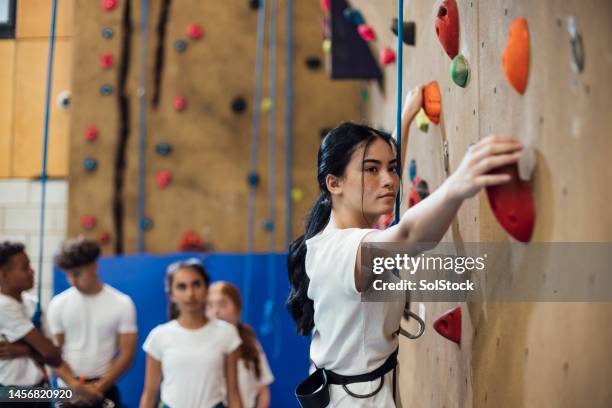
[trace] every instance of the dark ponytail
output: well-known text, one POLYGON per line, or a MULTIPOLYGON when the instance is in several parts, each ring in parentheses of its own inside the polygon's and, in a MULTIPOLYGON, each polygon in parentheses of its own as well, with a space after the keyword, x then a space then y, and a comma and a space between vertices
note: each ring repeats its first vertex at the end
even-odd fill
POLYGON ((291 290, 285 305, 296 323, 298 335, 310 335, 314 326, 314 309, 313 302, 307 295, 310 280, 305 271, 306 241, 321 232, 329 222, 332 208, 331 195, 327 189, 326 178, 329 174, 339 177, 343 176, 354 151, 362 145, 366 147, 378 137, 395 147, 395 142, 389 134, 366 126, 348 122, 344 122, 333 129, 323 138, 318 153, 318 172, 317 176, 319 187, 321 193, 309 211, 306 220, 305 233, 290 244, 288 252, 288 274, 291 290))

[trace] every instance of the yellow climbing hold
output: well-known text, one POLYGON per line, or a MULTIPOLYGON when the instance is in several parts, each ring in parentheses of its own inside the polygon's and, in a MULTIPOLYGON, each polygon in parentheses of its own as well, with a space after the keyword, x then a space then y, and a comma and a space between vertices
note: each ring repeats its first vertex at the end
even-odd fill
POLYGON ((298 188, 293 188, 291 191, 291 197, 294 202, 298 202, 302 200, 304 195, 302 190, 298 188))
POLYGON ((263 113, 269 112, 272 107, 272 102, 270 98, 265 97, 265 98, 262 99, 261 104, 261 109, 263 113))
POLYGON ((330 53, 332 45, 330 39, 325 39, 322 44, 322 48, 323 52, 327 54, 330 53))
POLYGON ((425 112, 425 111, 421 108, 415 118, 417 126, 422 132, 427 133, 428 131, 430 121, 425 112))

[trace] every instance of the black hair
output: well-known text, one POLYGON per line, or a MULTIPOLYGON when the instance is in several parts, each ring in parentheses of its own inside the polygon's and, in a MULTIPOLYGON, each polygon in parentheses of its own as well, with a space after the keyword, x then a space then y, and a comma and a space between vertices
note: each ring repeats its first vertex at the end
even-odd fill
POLYGON ((77 268, 94 263, 99 258, 101 251, 99 244, 95 241, 81 237, 76 237, 78 238, 69 239, 64 242, 58 255, 56 256, 55 263, 57 267, 65 271, 77 268))
MULTIPOLYGON (((180 269, 187 268, 194 270, 202 277, 206 288, 208 288, 210 284, 210 278, 201 260, 197 258, 190 258, 188 259, 174 262, 166 268, 165 283, 165 290, 167 295, 170 295, 173 281, 174 273, 180 269)), ((168 308, 168 315, 170 320, 178 318, 180 312, 175 302, 169 301, 168 308)))
POLYGON ((25 245, 21 243, 15 242, 5 241, 0 243, 0 268, 4 268, 9 266, 12 256, 16 255, 25 251, 25 245))
MULTIPOLYGON (((320 194, 309 211, 306 220, 305 233, 289 245, 287 265, 288 269, 288 275, 291 286, 291 290, 285 305, 296 323, 298 335, 310 335, 314 325, 314 309, 312 300, 307 297, 309 282, 305 269, 306 241, 316 235, 325 228, 329 221, 332 208, 331 196, 326 185, 326 176, 330 174, 339 177, 343 176, 353 153, 361 145, 365 146, 364 152, 373 141, 379 138, 397 149, 395 140, 386 132, 374 129, 368 126, 348 122, 344 122, 328 132, 321 142, 318 153, 317 179, 319 184, 320 194)), ((401 168, 400 162, 396 164, 401 168)))

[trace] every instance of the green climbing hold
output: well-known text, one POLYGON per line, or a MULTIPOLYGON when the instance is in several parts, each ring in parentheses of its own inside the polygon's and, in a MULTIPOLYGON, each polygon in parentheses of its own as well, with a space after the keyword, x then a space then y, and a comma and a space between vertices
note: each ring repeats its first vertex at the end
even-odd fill
POLYGON ((459 86, 465 88, 468 81, 469 73, 469 66, 467 61, 463 55, 459 54, 451 61, 451 77, 453 81, 459 86))
POLYGON ((363 87, 361 87, 360 90, 360 98, 362 102, 367 102, 369 97, 369 94, 367 88, 363 87))

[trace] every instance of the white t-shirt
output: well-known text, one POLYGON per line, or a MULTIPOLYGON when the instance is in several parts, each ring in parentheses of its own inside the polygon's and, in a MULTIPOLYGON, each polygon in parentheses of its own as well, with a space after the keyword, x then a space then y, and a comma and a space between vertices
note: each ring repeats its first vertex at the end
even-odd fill
MULTIPOLYGON (((314 324, 310 352, 311 359, 316 365, 343 375, 354 375, 365 374, 379 368, 398 346, 398 331, 404 306, 402 302, 361 302, 361 296, 355 285, 355 269, 356 257, 360 243, 367 234, 377 230, 356 228, 338 229, 332 220, 321 233, 306 241, 307 249, 305 264, 306 272, 310 279, 308 297, 314 301, 314 324)), ((332 385, 330 391, 332 406, 369 407, 395 407, 393 401, 391 376, 387 375, 384 388, 372 398, 358 399, 349 396, 340 386, 332 385)), ((354 384, 347 386, 352 392, 363 395, 376 390, 380 380, 354 384)))
POLYGON ((48 308, 47 317, 50 331, 53 335, 64 334, 64 342, 62 350, 63 358, 71 368, 76 377, 94 378, 101 377, 109 368, 118 350, 118 334, 137 333, 135 306, 130 297, 105 284, 99 293, 92 295, 86 295, 72 287, 57 295, 51 301, 48 308))
POLYGON ((152 357, 161 362, 162 371, 161 400, 172 408, 190 408, 211 407, 220 402, 225 402, 226 388, 226 381, 224 373, 224 365, 225 357, 239 347, 241 340, 235 325, 216 319, 212 319, 199 329, 189 329, 182 327, 175 319, 157 326, 149 334, 143 345, 143 350, 152 357))
POLYGON ((260 377, 258 380, 253 369, 249 370, 246 365, 246 362, 242 359, 239 360, 238 367, 238 380, 240 393, 242 400, 243 408, 254 408, 256 405, 257 396, 261 388, 269 385, 274 381, 274 377, 269 366, 268 361, 261 345, 257 341, 257 347, 259 351, 259 357, 260 377))
MULTIPOLYGON (((13 343, 21 339, 35 327, 30 320, 34 313, 36 305, 36 299, 24 291, 22 294, 22 303, 9 296, 0 293, 0 340, 13 343)), ((34 385, 39 383, 43 378, 43 371, 34 360, 28 357, 21 357, 10 359, 0 359, 0 384, 7 385, 34 385)))

